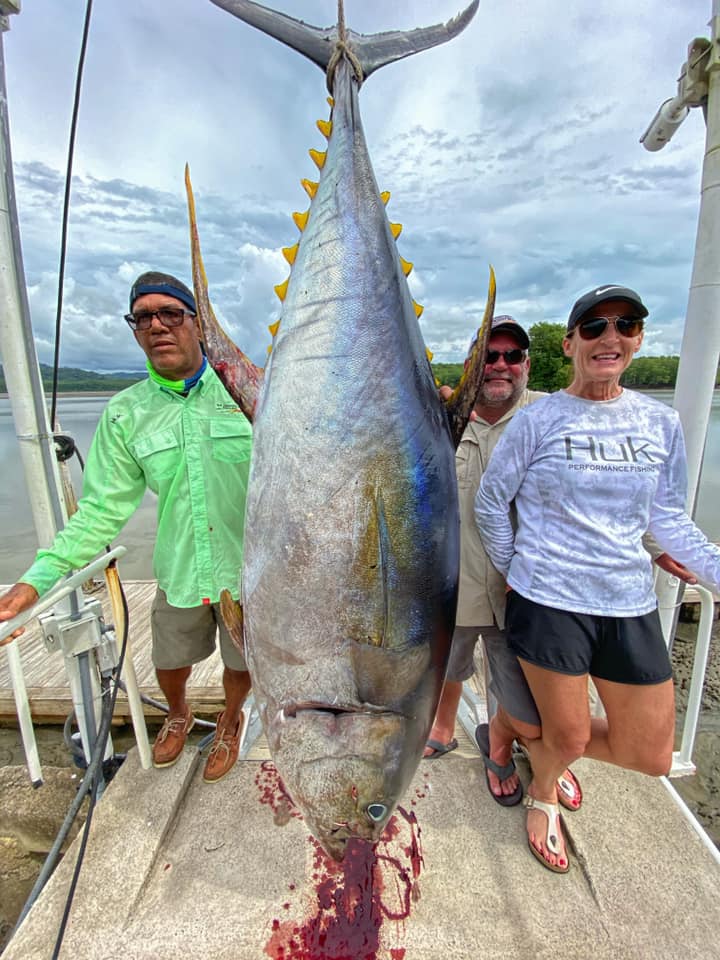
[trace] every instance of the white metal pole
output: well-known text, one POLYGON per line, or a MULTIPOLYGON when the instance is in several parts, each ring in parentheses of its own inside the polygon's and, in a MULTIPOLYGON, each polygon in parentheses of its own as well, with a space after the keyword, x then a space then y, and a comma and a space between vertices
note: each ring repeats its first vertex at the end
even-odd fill
POLYGON ((60 494, 59 475, 42 387, 34 341, 30 325, 28 304, 20 244, 11 157, 3 49, 3 36, 0 30, 0 353, 27 482, 28 494, 39 544, 44 547, 49 546, 57 530, 63 527, 66 518, 60 494))
MULTIPOLYGON (((711 27, 711 47, 709 55, 706 145, 701 184, 701 196, 693 270, 674 398, 674 405, 680 416, 686 442, 688 466, 688 511, 693 513, 697 493, 720 353, 720 50, 720 0, 714 0, 711 27)), ((678 593, 676 580, 661 574, 657 584, 660 614, 666 639, 670 644, 675 620, 674 616, 678 593)))
POLYGON ((17 714, 29 774, 34 787, 40 786, 43 782, 43 778, 28 698, 17 640, 7 645, 7 654, 9 670, 12 682, 17 714))
POLYGON ((127 697, 135 735, 141 767, 146 770, 152 768, 152 759, 143 707, 132 654, 131 644, 128 638, 123 669, 127 697))

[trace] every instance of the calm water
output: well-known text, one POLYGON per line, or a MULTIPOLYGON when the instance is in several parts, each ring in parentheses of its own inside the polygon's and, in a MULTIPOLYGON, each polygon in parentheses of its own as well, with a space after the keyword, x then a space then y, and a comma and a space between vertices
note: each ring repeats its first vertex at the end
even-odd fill
MULTIPOLYGON (((37 546, 9 400, 0 397, 0 461, 4 466, 0 488, 0 583, 12 583, 31 564, 37 546)), ((710 539, 720 542, 720 511, 717 506, 720 499, 720 390, 714 398, 708 434, 696 520, 710 539)), ((116 542, 128 548, 128 553, 121 563, 121 573, 131 579, 148 579, 152 577, 151 557, 155 528, 155 497, 149 493, 116 542)), ((64 432, 73 435, 82 455, 86 457, 95 426, 108 399, 95 397, 73 397, 59 399, 58 414, 64 432)), ((81 490, 81 474, 76 460, 71 460, 71 471, 76 490, 81 490)), ((653 393, 657 398, 669 403, 673 397, 671 391, 653 393)))

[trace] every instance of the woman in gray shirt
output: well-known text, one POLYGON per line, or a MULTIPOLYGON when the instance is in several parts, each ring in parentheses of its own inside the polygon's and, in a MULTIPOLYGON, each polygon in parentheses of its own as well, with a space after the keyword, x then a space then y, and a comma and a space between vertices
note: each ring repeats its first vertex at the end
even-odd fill
POLYGON ((608 284, 582 296, 572 308, 562 349, 574 361, 572 385, 518 412, 498 444, 478 490, 474 513, 487 553, 508 584, 507 639, 523 668, 542 719, 542 739, 529 744, 534 777, 528 791, 528 839, 532 853, 550 870, 565 873, 570 866, 557 810, 556 779, 569 764, 583 755, 654 775, 667 774, 672 760, 674 701, 669 657, 660 628, 650 560, 640 541, 647 530, 661 547, 715 589, 720 589, 720 553, 686 515, 686 463, 683 437, 677 413, 667 406, 621 386, 620 377, 641 345, 647 310, 634 290, 608 284), (587 675, 593 676, 608 719, 590 719, 587 691, 587 675), (513 501, 518 514, 514 532, 510 512, 513 501))

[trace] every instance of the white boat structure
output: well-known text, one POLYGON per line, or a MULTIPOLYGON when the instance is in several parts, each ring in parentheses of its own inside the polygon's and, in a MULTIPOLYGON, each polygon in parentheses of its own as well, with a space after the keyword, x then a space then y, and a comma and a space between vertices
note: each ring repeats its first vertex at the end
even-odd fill
MULTIPOLYGON (((556 958, 561 955, 600 960, 715 958, 720 927, 720 853, 669 783, 583 760, 576 766, 586 794, 582 810, 564 818, 575 865, 563 880, 539 869, 525 851, 524 811, 502 809, 490 799, 479 754, 461 750, 441 762, 423 762, 392 839, 384 846, 385 868, 377 865, 361 880, 325 874, 303 825, 277 791, 270 770, 252 754, 250 737, 234 775, 211 787, 202 784, 198 749, 188 749, 172 770, 153 770, 131 652, 126 651, 123 671, 138 743, 98 803, 69 920, 65 914, 78 840, 29 909, 3 954, 5 960, 64 957, 164 960, 181 956, 241 960, 266 956, 287 960, 429 960, 433 958, 556 958)), ((675 399, 687 438, 691 507, 697 488, 720 347, 720 0, 712 0, 712 40, 692 43, 676 97, 665 104, 643 138, 648 148, 663 146, 688 108, 702 106, 707 116, 707 144, 695 261, 675 399)), ((15 205, 0 35, 0 345, 39 543, 47 544, 65 520, 51 433, 30 324, 15 205)), ((64 658, 87 762, 110 755, 112 747, 96 750, 105 719, 99 705, 105 679, 117 669, 119 640, 105 626, 98 602, 84 596, 79 584, 122 552, 119 548, 75 576, 26 615, 1 627, 0 641, 21 624, 42 613, 47 647, 64 658)), ((674 775, 693 773, 692 757, 713 616, 714 597, 700 585, 701 614, 695 669, 680 750, 675 754, 674 775)), ((17 642, 0 651, 9 661, 30 779, 40 789, 43 781, 17 642)), ((661 574, 658 590, 667 637, 672 636, 680 584, 661 574)), ((460 720, 471 731, 484 716, 485 704, 475 688, 467 687, 460 720)), ((0 30, 20 8, 18 0, 0 0, 0 30)))

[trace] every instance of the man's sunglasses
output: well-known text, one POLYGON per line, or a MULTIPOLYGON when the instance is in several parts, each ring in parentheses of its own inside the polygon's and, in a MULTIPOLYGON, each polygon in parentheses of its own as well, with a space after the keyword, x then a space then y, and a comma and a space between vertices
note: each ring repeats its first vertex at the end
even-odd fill
MULTIPOLYGON (((624 337, 630 338, 636 336, 642 332, 644 323, 643 319, 635 316, 622 316, 613 318, 601 317, 595 317, 580 322, 576 328, 581 338, 585 340, 594 340, 604 335, 610 323, 614 324, 617 333, 624 337)), ((570 331, 569 336, 575 331, 570 331)))
POLYGON ((149 330, 152 325, 153 317, 157 316, 160 322, 166 327, 176 327, 181 325, 184 321, 185 316, 193 316, 195 315, 181 308, 171 307, 163 307, 156 310, 126 314, 124 318, 132 330, 143 331, 149 330))
POLYGON ((502 355, 507 365, 512 365, 521 363, 525 358, 526 352, 519 348, 503 351, 492 350, 488 350, 486 354, 486 363, 490 365, 496 364, 502 355))

